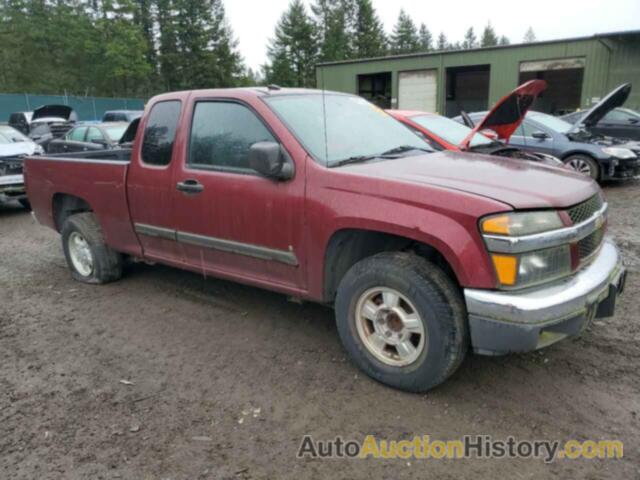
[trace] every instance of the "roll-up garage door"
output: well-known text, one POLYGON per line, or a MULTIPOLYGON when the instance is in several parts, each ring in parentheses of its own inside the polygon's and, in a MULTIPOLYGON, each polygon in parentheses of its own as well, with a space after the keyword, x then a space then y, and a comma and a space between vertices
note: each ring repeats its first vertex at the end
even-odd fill
POLYGON ((399 95, 398 108, 402 110, 418 110, 430 112, 436 112, 437 108, 437 69, 430 69, 428 70, 422 70, 399 72, 399 95))

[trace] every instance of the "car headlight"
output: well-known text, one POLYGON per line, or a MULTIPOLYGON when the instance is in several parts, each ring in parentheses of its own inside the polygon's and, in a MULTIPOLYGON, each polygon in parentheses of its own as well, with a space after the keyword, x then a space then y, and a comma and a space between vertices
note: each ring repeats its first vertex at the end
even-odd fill
POLYGON ((484 218, 481 223, 481 228, 483 233, 499 235, 518 236, 528 235, 558 229, 564 226, 561 219, 556 211, 535 211, 531 212, 517 212, 494 215, 484 218))
POLYGON ((605 153, 613 157, 620 159, 629 159, 636 158, 636 154, 631 150, 627 148, 615 147, 606 147, 601 150, 605 153))
MULTIPOLYGON (((565 276, 571 273, 571 259, 570 244, 516 254, 510 254, 489 251, 500 286, 504 288, 523 288, 551 281, 565 276)), ((557 211, 538 211, 536 212, 518 212, 493 215, 482 219, 480 223, 481 231, 484 237, 499 236, 518 237, 547 232, 565 227, 557 211)))

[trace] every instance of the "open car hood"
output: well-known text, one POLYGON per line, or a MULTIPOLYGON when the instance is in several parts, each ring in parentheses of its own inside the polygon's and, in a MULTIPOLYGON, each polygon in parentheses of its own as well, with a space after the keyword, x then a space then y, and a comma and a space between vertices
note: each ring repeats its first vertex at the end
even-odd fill
POLYGON ((497 102, 491 110, 473 129, 467 137, 463 140, 459 146, 463 150, 467 150, 472 139, 476 133, 486 129, 490 129, 497 133, 499 139, 508 142, 511 136, 522 122, 526 114, 536 97, 547 88, 547 83, 543 80, 530 80, 517 88, 497 102))
POLYGON ((77 115, 75 111, 70 107, 65 105, 45 105, 35 109, 31 120, 32 122, 36 120, 41 118, 54 117, 63 119, 67 121, 77 121, 77 115))
POLYGON ((631 83, 627 83, 621 85, 615 89, 588 111, 588 113, 578 120, 574 125, 572 131, 578 130, 581 127, 593 127, 608 113, 615 108, 622 106, 626 101, 631 91, 631 83))

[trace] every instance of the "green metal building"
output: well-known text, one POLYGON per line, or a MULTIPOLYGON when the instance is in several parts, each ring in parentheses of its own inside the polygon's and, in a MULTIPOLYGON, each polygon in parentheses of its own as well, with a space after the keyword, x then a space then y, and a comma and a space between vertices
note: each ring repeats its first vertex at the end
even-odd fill
POLYGON ((432 111, 449 116, 458 115, 461 110, 472 112, 489 108, 499 99, 520 84, 534 78, 545 79, 549 86, 533 106, 537 110, 558 114, 589 108, 620 83, 632 82, 635 86, 625 106, 640 110, 640 31, 599 34, 589 37, 465 50, 421 53, 317 64, 316 71, 318 88, 358 94, 385 108, 432 111))

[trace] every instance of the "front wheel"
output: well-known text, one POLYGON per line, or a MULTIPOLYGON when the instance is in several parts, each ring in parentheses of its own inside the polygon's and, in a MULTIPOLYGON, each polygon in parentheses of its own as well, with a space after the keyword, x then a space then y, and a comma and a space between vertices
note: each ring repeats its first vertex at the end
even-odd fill
POLYGON ((564 161, 564 163, 574 170, 585 175, 589 176, 593 179, 597 181, 599 177, 599 168, 597 162, 592 158, 588 156, 584 155, 574 155, 567 157, 564 161))
POLYGON ((335 306, 338 329, 342 343, 353 360, 367 375, 390 386, 409 391, 426 391, 445 381, 461 364, 468 348, 468 331, 465 307, 459 290, 452 280, 439 268, 426 260, 413 254, 398 252, 385 252, 360 261, 351 268, 340 283, 335 306))
POLYGON ((120 253, 116 252, 106 245, 100 226, 94 214, 89 212, 72 215, 66 220, 62 229, 62 240, 65 257, 74 279, 84 283, 101 284, 117 280, 122 276, 123 261, 120 253))

